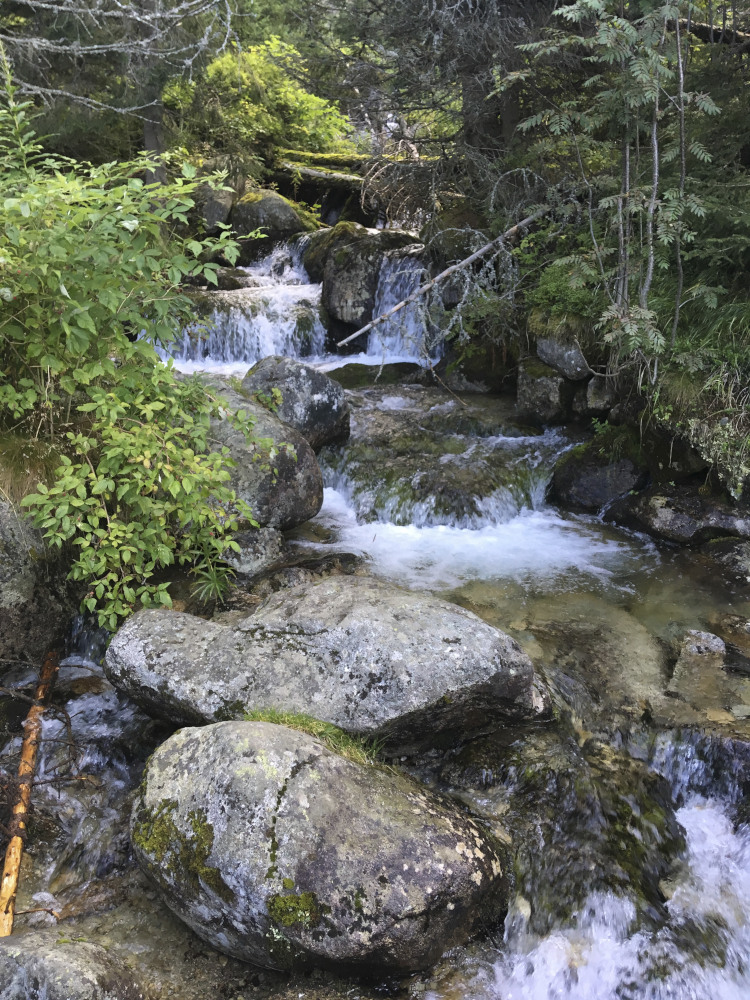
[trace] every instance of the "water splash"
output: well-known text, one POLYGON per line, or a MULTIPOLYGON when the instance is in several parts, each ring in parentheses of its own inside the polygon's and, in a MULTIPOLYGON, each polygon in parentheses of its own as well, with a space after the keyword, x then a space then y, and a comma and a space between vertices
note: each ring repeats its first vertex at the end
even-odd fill
MULTIPOLYGON (((423 297, 400 310, 394 317, 379 324, 369 334, 366 354, 372 357, 434 358, 439 355, 441 309, 438 298, 423 297)), ((383 315, 418 289, 428 278, 422 257, 415 252, 392 251, 384 256, 379 273, 373 313, 374 318, 383 315)))

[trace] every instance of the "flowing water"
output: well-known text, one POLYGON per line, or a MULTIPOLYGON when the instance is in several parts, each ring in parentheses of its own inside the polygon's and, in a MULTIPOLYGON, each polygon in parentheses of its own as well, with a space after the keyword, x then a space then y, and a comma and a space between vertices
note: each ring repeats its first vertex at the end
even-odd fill
MULTIPOLYGON (((735 648, 734 671, 701 700, 677 698, 667 689, 682 638, 689 628, 739 635, 750 618, 749 593, 724 585, 698 556, 545 503, 545 488, 556 459, 583 437, 575 428, 538 431, 518 423, 511 400, 476 396, 455 397, 437 389, 403 385, 352 390, 352 439, 320 456, 326 484, 324 507, 316 519, 288 536, 291 553, 355 552, 377 576, 409 587, 431 590, 470 609, 518 639, 550 681, 557 707, 557 722, 505 730, 443 753, 401 763, 431 787, 455 797, 513 846, 514 886, 505 926, 446 956, 432 972, 389 988, 432 1000, 735 1000, 750 996, 750 834, 747 794, 750 787, 750 643, 735 648)), ((79 632, 61 672, 56 711, 46 721, 35 822, 19 908, 61 911, 83 935, 124 954, 144 975, 156 996, 376 996, 371 986, 328 979, 293 980, 251 969, 208 950, 166 911, 127 857, 127 807, 147 755, 167 733, 115 692, 101 674, 102 636, 79 632)), ((174 352, 178 368, 240 374, 265 354, 284 353, 332 367, 343 362, 419 359, 435 349, 420 340, 432 320, 415 312, 372 339, 363 355, 341 359, 328 356, 319 311, 320 287, 310 285, 295 258, 283 249, 247 271, 248 288, 215 294, 214 329, 203 339, 189 331, 174 352)), ((382 308, 418 280, 417 269, 394 260, 377 300, 382 308)), ((19 710, 8 702, 5 726, 18 727, 19 710)), ((39 923, 54 919, 42 911, 26 919, 39 923)), ((30 679, 18 674, 5 683, 21 685, 30 679)))

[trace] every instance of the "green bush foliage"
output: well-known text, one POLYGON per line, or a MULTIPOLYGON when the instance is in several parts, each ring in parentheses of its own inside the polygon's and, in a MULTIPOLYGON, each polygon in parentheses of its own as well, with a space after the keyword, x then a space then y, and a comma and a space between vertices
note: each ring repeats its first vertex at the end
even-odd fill
POLYGON ((6 63, 5 90, 0 100, 0 227, 4 236, 0 259, 0 432, 33 440, 48 439, 62 456, 53 480, 22 500, 50 544, 72 552, 71 579, 87 584, 84 607, 111 629, 137 605, 170 605, 168 586, 157 574, 175 562, 192 568, 204 596, 216 596, 228 583, 224 561, 238 517, 252 518, 228 486, 228 456, 210 450, 210 419, 221 407, 196 380, 184 380, 161 362, 153 345, 166 343, 182 325, 193 320, 191 302, 178 288, 187 276, 216 282, 216 266, 204 260, 219 249, 231 260, 237 249, 224 232, 215 241, 176 236, 174 227, 185 227, 197 183, 189 166, 168 186, 145 185, 141 177, 149 164, 145 159, 94 167, 44 155, 30 122, 30 105, 17 101, 6 63))

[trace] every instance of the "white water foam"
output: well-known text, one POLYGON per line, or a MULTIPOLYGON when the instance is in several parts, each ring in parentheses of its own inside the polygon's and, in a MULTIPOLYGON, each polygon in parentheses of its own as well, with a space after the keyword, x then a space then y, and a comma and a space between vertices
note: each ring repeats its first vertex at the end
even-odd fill
POLYGON ((516 516, 498 523, 489 521, 482 527, 470 529, 447 525, 405 526, 379 522, 359 524, 353 508, 341 492, 327 487, 322 510, 316 521, 334 532, 336 548, 369 556, 375 573, 413 588, 445 590, 470 580, 509 580, 551 583, 564 587, 583 576, 605 581, 649 558, 650 549, 607 537, 596 522, 578 518, 564 518, 551 509, 522 511, 516 516))
MULTIPOLYGON (((502 957, 478 971, 464 991, 462 996, 490 1000, 748 1000, 750 988, 750 830, 746 825, 735 830, 721 803, 697 798, 676 813, 686 833, 687 855, 684 870, 674 885, 665 923, 656 930, 636 929, 634 904, 609 893, 593 894, 571 922, 540 938, 528 932, 520 907, 514 907, 506 923, 506 939, 502 957)), ((430 993, 426 1000, 442 1000, 439 993, 430 993)))

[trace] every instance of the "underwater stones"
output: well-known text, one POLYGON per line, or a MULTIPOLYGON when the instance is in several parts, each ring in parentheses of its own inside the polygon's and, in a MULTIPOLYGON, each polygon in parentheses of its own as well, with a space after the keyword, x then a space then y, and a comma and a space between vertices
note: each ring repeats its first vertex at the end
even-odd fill
POLYGON ((659 538, 685 545, 696 545, 724 536, 750 540, 750 508, 745 504, 735 504, 716 496, 705 495, 695 485, 662 485, 653 486, 639 494, 625 497, 613 504, 607 513, 606 519, 640 530, 659 538))
POLYGON ((76 603, 67 592, 63 579, 64 573, 47 558, 44 543, 40 534, 30 528, 22 514, 11 504, 0 500, 0 665, 6 666, 12 661, 20 661, 38 666, 47 650, 62 641, 76 608, 76 603))
POLYGON ((281 392, 281 401, 275 409, 275 415, 285 423, 299 431, 316 452, 325 445, 347 439, 349 435, 349 406, 343 388, 327 375, 310 366, 289 358, 271 356, 263 359, 250 370, 242 382, 242 392, 248 396, 272 401, 272 391, 276 388, 281 392))
POLYGON ((231 471, 231 484, 238 496, 250 506, 254 517, 261 526, 284 530, 298 525, 315 516, 322 506, 323 496, 322 476, 312 449, 301 434, 281 421, 262 405, 237 393, 222 379, 214 377, 205 379, 225 401, 233 413, 244 411, 254 438, 270 440, 270 452, 253 442, 248 443, 241 429, 235 428, 229 420, 216 418, 211 421, 210 445, 216 450, 226 447, 235 464, 231 471))
POLYGON ((66 940, 57 929, 16 934, 0 942, 0 996, 5 1000, 143 1000, 144 994, 136 984, 129 970, 102 947, 88 942, 66 940))
POLYGON ((525 359, 519 367, 517 385, 517 409, 525 418, 543 423, 563 422, 568 415, 574 391, 573 384, 553 368, 539 361, 532 359, 525 359))
POLYGON ((385 740, 390 746, 406 750, 430 746, 498 725, 510 718, 521 719, 543 714, 548 705, 545 691, 529 659, 514 640, 462 608, 422 593, 414 593, 368 577, 339 576, 282 590, 268 598, 252 615, 230 627, 176 612, 145 609, 126 621, 109 646, 104 667, 110 680, 150 712, 182 725, 242 717, 247 710, 273 709, 310 715, 358 735, 385 740))
POLYGON ((667 692, 680 698, 699 710, 707 705, 722 706, 730 699, 728 681, 724 668, 726 648, 724 641, 715 634, 694 630, 690 630, 684 637, 674 672, 667 688, 667 692))
POLYGON ((728 578, 744 584, 750 584, 750 541, 745 541, 734 538, 720 538, 709 541, 699 550, 720 566, 728 578))
POLYGON ((644 485, 648 475, 648 468, 628 456, 616 457, 603 455, 596 440, 565 453, 555 467, 549 490, 549 498, 571 508, 588 511, 599 511, 618 497, 644 485))
POLYGON ((551 367, 568 379, 575 381, 586 379, 589 375, 591 370, 577 342, 563 342, 549 337, 538 337, 536 343, 536 352, 539 360, 551 367))
POLYGON ((412 972, 429 966, 444 950, 464 940, 480 922, 498 919, 505 907, 507 894, 500 848, 470 818, 397 773, 343 759, 306 734, 266 723, 226 722, 199 729, 183 729, 168 739, 150 758, 132 813, 131 832, 136 856, 170 908, 210 945, 235 957, 272 969, 324 964, 347 971, 412 972))

